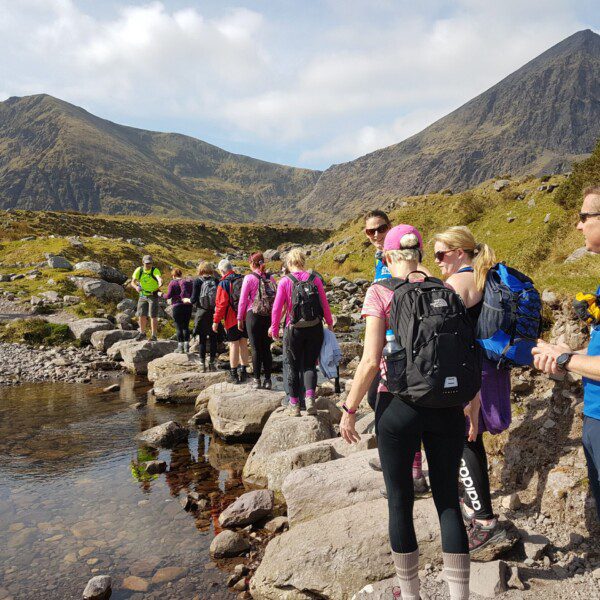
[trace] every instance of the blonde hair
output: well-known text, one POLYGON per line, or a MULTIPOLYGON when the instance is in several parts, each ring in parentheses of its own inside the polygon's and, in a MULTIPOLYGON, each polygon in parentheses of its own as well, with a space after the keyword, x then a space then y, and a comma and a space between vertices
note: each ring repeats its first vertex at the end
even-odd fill
POLYGON ((476 286, 479 291, 483 291, 488 271, 498 262, 494 251, 487 244, 476 242, 475 237, 468 227, 464 226, 453 226, 440 233, 434 235, 434 242, 439 242, 445 244, 450 250, 461 249, 473 259, 473 266, 476 286))
POLYGON ((197 273, 199 276, 206 275, 214 276, 215 272, 215 268, 213 264, 207 261, 201 261, 198 265, 197 269, 197 273))
POLYGON ((292 267, 296 267, 301 270, 305 268, 306 260, 306 253, 300 248, 293 248, 286 254, 285 259, 285 263, 288 268, 292 267))
POLYGON ((390 250, 385 251, 386 261, 387 259, 390 263, 405 262, 420 262, 421 258, 421 253, 419 249, 419 240, 415 234, 410 233, 403 236, 400 241, 400 249, 390 250))

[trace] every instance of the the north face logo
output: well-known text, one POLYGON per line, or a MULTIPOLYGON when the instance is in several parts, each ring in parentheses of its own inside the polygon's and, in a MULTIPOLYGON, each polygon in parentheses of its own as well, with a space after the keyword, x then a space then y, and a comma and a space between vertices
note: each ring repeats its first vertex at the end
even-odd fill
POLYGON ((448 303, 442 298, 438 298, 432 302, 430 306, 433 308, 444 308, 448 306, 448 303))

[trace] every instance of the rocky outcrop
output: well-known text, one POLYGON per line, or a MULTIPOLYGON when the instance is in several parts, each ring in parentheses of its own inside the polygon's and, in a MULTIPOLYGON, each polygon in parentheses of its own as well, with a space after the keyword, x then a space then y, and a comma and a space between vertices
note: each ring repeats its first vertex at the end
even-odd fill
MULTIPOLYGON (((326 463, 349 455, 376 447, 376 438, 373 434, 361 436, 360 442, 351 445, 340 437, 325 440, 268 455, 263 464, 263 469, 266 475, 268 488, 279 493, 287 477, 293 471, 304 471, 305 467, 316 464, 326 463)), ((334 472, 339 468, 337 464, 333 468, 334 472)))
POLYGON ((271 454, 299 446, 334 437, 333 429, 327 413, 321 412, 316 416, 310 416, 292 417, 281 407, 271 414, 258 441, 252 450, 243 470, 243 478, 254 485, 266 486, 268 482, 268 477, 266 469, 267 457, 271 454))
MULTIPOLYGON (((315 464, 290 472, 283 484, 282 490, 287 505, 290 527, 294 527, 299 523, 313 519, 323 514, 362 502, 375 500, 381 497, 380 491, 384 484, 382 473, 374 471, 368 464, 369 460, 377 456, 377 449, 360 451, 344 458, 323 464, 315 464)), ((343 439, 339 441, 349 446, 343 439)))
POLYGON ((137 440, 154 447, 170 448, 178 443, 183 443, 187 442, 189 430, 178 423, 174 421, 170 421, 144 431, 137 436, 137 440))
POLYGON ((86 271, 91 272, 98 276, 101 279, 107 282, 123 285, 127 281, 127 276, 118 269, 110 266, 104 265, 94 261, 83 261, 75 264, 72 268, 76 271, 86 271))
POLYGON ((90 340, 93 347, 106 353, 110 347, 119 341, 135 339, 139 333, 135 331, 126 331, 119 329, 112 329, 110 330, 106 330, 96 331, 91 335, 90 340))
MULTIPOLYGON (((255 600, 313 600, 317 598, 327 598, 333 600, 347 600, 365 585, 391 577, 395 573, 389 548, 387 501, 382 498, 377 500, 362 502, 322 515, 312 520, 301 523, 271 541, 268 545, 261 563, 250 583, 250 590, 255 600)), ((420 553, 420 563, 435 562, 440 557, 438 519, 432 499, 415 501, 414 518, 419 525, 416 530, 420 553)))
POLYGON ((60 269, 69 270, 69 272, 73 268, 69 260, 64 257, 51 254, 47 254, 47 264, 48 268, 55 269, 60 269))
POLYGON ((116 343, 108 349, 107 355, 114 360, 122 360, 125 368, 136 374, 145 375, 147 372, 147 366, 152 360, 170 353, 176 349, 177 342, 168 340, 159 340, 155 342, 147 340, 126 340, 116 343))
POLYGON ((150 381, 154 382, 164 377, 179 374, 192 372, 193 371, 200 372, 201 363, 198 355, 189 353, 175 353, 173 352, 152 360, 148 365, 147 372, 147 377, 150 381))
POLYGON ((78 288, 82 290, 86 296, 96 298, 100 300, 113 301, 117 302, 125 298, 125 291, 123 287, 115 283, 110 283, 101 279, 88 277, 73 276, 69 278, 71 282, 75 284, 78 288))
POLYGON ((193 404, 199 393, 216 382, 224 381, 227 376, 226 372, 210 372, 204 373, 197 371, 177 374, 159 378, 154 384, 153 391, 157 401, 172 402, 184 404, 193 404))
POLYGON ((208 388, 201 393, 196 400, 196 409, 199 409, 206 401, 214 431, 224 439, 257 437, 262 431, 270 415, 280 406, 285 393, 267 390, 250 390, 246 387, 227 383, 219 383, 208 388))
POLYGON ((79 340, 83 343, 89 343, 94 332, 112 330, 114 326, 108 319, 100 318, 86 318, 69 322, 68 326, 75 339, 79 340))
POLYGON ((221 527, 239 527, 252 524, 271 514, 274 507, 274 500, 273 493, 268 490, 256 490, 244 494, 239 497, 223 511, 221 513, 218 520, 221 527))

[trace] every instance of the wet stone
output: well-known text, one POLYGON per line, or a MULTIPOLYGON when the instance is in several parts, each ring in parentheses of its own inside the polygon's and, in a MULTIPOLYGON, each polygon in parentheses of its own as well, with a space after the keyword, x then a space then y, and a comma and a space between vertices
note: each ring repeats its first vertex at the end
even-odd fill
POLYGON ((165 567, 158 570, 152 578, 152 583, 157 584, 174 581, 186 575, 188 571, 188 569, 184 567, 165 567))
POLYGON ((123 583, 123 587, 126 589, 137 592, 146 592, 149 587, 149 583, 144 579, 140 577, 136 576, 129 576, 124 579, 123 583))

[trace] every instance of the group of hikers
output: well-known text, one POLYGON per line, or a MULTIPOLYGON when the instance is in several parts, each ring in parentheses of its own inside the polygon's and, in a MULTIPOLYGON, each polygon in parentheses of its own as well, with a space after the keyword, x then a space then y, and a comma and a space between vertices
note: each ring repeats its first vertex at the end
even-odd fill
MULTIPOLYGON (((365 296, 362 312, 366 325, 363 353, 344 404, 340 433, 349 444, 359 441, 355 415, 365 395, 374 411, 379 460, 373 460, 370 467, 383 472, 389 511, 389 537, 402 600, 419 600, 418 548, 413 519, 414 495, 431 490, 440 523, 445 576, 452 600, 467 600, 469 593, 470 553, 507 537, 493 510, 483 433, 498 434, 511 425, 510 367, 529 364, 549 375, 570 372, 583 376, 584 400, 583 444, 588 466, 590 486, 600 520, 600 289, 586 297, 582 316, 592 329, 589 347, 578 351, 538 340, 541 329, 541 300, 529 277, 499 262, 488 244, 477 242, 469 228, 455 225, 433 235, 435 264, 441 278, 434 277, 423 265, 424 249, 423 236, 413 225, 394 225, 384 211, 374 210, 365 216, 365 233, 375 250, 375 277, 365 296), (427 456, 429 484, 422 471, 422 446, 427 456)), ((200 356, 204 370, 207 344, 209 348, 209 369, 214 369, 218 337, 221 329, 230 345, 230 378, 235 384, 247 380, 248 338, 252 348, 252 386, 271 389, 271 340, 279 339, 283 320, 284 376, 291 414, 300 415, 300 399, 304 396, 307 414, 316 414, 317 361, 334 322, 320 275, 306 268, 306 253, 295 247, 285 257, 284 271, 278 282, 267 270, 263 253, 255 252, 249 259, 250 273, 241 277, 226 258, 218 264, 218 279, 210 263, 200 263, 196 281, 185 283, 180 270, 174 269, 165 297, 171 300, 181 351, 189 351, 191 306, 199 307, 193 332, 200 336, 200 356)), ((157 304, 151 297, 163 282, 148 255, 133 277, 133 286, 140 290, 138 312, 142 334, 150 316, 153 337, 156 333, 157 304)), ((585 189, 578 225, 589 251, 600 254, 600 186, 585 189)))

